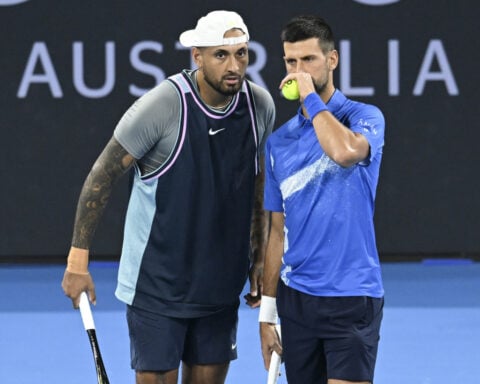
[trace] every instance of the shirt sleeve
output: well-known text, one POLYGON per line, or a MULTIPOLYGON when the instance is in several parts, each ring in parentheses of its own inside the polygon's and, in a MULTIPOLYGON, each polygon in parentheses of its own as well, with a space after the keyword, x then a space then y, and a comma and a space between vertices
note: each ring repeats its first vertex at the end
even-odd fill
POLYGON ((164 81, 135 101, 135 102, 124 114, 117 125, 114 131, 114 137, 136 160, 140 159, 161 140, 169 136, 170 131, 174 128, 179 126, 181 111, 181 105, 178 94, 170 82, 164 81))
POLYGON ((365 166, 368 166, 376 156, 382 153, 384 144, 385 119, 381 111, 376 107, 372 105, 364 105, 362 109, 357 112, 357 117, 352 121, 351 130, 355 132, 360 133, 366 137, 370 147, 370 152, 368 157, 358 164, 365 166))

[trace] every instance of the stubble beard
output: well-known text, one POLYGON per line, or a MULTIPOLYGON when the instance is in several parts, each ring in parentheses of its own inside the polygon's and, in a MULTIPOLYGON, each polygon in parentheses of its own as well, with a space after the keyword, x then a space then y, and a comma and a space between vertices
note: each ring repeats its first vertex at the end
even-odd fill
POLYGON ((323 93, 327 87, 327 81, 319 82, 321 81, 315 81, 314 83, 314 87, 317 94, 319 94, 319 95, 323 93))
POLYGON ((245 78, 245 76, 243 76, 237 75, 241 78, 237 85, 233 86, 225 86, 222 84, 223 78, 220 81, 216 82, 211 79, 206 72, 203 73, 205 82, 212 88, 217 92, 227 97, 232 96, 238 93, 241 88, 245 78))

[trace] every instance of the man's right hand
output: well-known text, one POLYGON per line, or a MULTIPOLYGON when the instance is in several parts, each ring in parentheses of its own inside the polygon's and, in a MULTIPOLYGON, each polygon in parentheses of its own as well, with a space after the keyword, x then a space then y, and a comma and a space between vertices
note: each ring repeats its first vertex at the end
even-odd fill
POLYGON ((95 287, 91 276, 88 271, 88 264, 89 250, 74 247, 71 247, 66 268, 63 279, 62 286, 65 295, 71 299, 73 304, 73 307, 77 309, 79 307, 80 295, 83 292, 87 292, 89 298, 91 303, 95 304, 96 300, 95 287))
POLYGON ((275 324, 263 322, 260 322, 260 328, 261 348, 265 369, 269 371, 270 363, 273 351, 277 353, 281 356, 283 351, 279 335, 277 333, 276 329, 275 324))

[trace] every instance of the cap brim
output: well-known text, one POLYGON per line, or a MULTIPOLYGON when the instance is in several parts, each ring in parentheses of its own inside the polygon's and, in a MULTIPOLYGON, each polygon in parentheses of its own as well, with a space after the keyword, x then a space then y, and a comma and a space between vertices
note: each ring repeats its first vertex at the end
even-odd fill
POLYGON ((179 38, 180 43, 184 46, 187 47, 192 47, 196 46, 194 36, 195 30, 189 30, 182 32, 179 38))

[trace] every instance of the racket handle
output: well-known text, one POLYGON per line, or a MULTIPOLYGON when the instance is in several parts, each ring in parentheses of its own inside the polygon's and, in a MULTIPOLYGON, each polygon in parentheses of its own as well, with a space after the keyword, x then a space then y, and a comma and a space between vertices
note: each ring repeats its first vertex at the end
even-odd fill
POLYGON ((280 373, 281 357, 274 351, 273 350, 270 362, 270 367, 269 367, 267 384, 276 384, 280 373))
POLYGON ((83 323, 85 330, 95 329, 95 326, 88 298, 86 292, 82 292, 80 296, 80 300, 79 307, 83 323))

